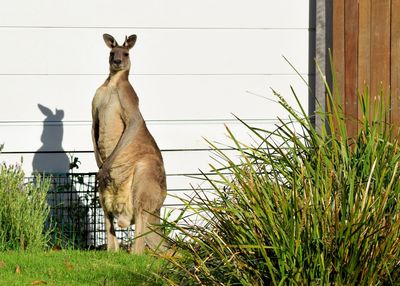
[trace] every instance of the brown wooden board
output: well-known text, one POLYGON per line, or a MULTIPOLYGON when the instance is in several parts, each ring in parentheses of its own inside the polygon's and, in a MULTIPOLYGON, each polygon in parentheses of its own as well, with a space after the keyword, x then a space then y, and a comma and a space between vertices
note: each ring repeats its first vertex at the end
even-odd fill
POLYGON ((392 0, 391 7, 391 121, 396 127, 396 134, 400 128, 400 0, 392 0))
POLYGON ((371 89, 371 112, 373 115, 378 104, 377 100, 383 100, 384 104, 390 105, 389 95, 390 77, 390 11, 391 5, 390 0, 372 0, 371 21, 371 89), (380 95, 384 95, 383 99, 380 95))
POLYGON ((340 104, 342 107, 345 97, 345 93, 344 89, 345 85, 345 66, 344 62, 345 56, 344 23, 344 0, 337 0, 333 2, 332 12, 333 22, 332 31, 333 35, 332 44, 333 48, 332 52, 334 69, 333 73, 333 77, 335 81, 333 84, 333 94, 336 104, 340 104))
MULTIPOLYGON (((359 27, 358 60, 358 91, 362 97, 367 94, 367 90, 370 86, 371 60, 371 49, 370 45, 371 37, 371 0, 359 0, 359 27)), ((358 103, 358 121, 362 120, 362 106, 358 103)))
POLYGON ((357 134, 358 108, 357 87, 358 89, 358 35, 359 31, 358 26, 358 1, 345 1, 345 97, 344 106, 347 123, 347 128, 348 136, 352 137, 357 134))
POLYGON ((342 97, 344 97, 344 80, 345 76, 344 57, 345 50, 344 39, 344 0, 338 0, 333 2, 333 57, 335 72, 336 84, 335 88, 338 88, 337 93, 342 97))

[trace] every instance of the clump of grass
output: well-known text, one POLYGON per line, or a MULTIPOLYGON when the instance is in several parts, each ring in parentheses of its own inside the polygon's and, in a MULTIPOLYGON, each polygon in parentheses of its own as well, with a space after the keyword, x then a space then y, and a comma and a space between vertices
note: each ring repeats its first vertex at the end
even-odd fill
MULTIPOLYGON (((386 118, 384 103, 380 99, 370 104, 368 90, 359 99, 363 108, 359 131, 355 136, 348 136, 343 111, 337 103, 329 105, 328 112, 319 114, 326 124, 318 133, 300 103, 296 112, 283 97, 275 93, 280 103, 290 115, 291 120, 282 120, 275 130, 270 131, 251 126, 241 121, 259 142, 251 145, 239 142, 231 131, 227 129, 235 155, 212 144, 217 162, 212 168, 216 176, 204 176, 213 188, 212 194, 200 189, 193 198, 183 199, 185 207, 180 217, 185 221, 167 223, 181 233, 170 240, 176 250, 176 255, 164 257, 168 262, 163 274, 165 279, 172 285, 384 285, 397 283, 400 278, 400 196, 399 163, 400 155, 399 142, 386 118)), ((327 86, 330 102, 338 103, 327 86)))
POLYGON ((49 180, 43 179, 38 176, 35 183, 25 183, 24 177, 24 173, 19 166, 8 166, 3 163, 0 167, 0 251, 9 250, 35 250, 44 248, 48 242, 49 236, 49 232, 45 230, 45 225, 49 212, 49 207, 47 203, 46 197, 49 186, 49 180))

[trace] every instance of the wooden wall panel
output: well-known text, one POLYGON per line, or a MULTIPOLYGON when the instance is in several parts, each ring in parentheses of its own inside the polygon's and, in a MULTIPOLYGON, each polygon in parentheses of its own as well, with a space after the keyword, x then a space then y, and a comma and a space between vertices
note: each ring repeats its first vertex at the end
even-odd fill
MULTIPOLYGON (((371 37, 371 0, 361 0, 359 3, 359 32, 358 39, 359 37, 358 60, 358 90, 361 94, 365 93, 366 89, 370 87, 371 81, 370 75, 371 69, 371 49, 370 45, 371 37)), ((360 104, 358 107, 358 119, 362 121, 362 107, 360 104)))
POLYGON ((391 15, 391 121, 396 124, 397 128, 396 133, 399 129, 400 123, 400 14, 400 0, 392 0, 391 15))
POLYGON ((358 79, 358 75, 357 71, 358 65, 358 35, 359 31, 358 26, 358 2, 354 1, 345 1, 345 24, 345 72, 345 86, 344 90, 345 92, 344 109, 347 120, 347 130, 350 136, 357 133, 358 111, 358 101, 357 97, 358 79))
POLYGON ((386 107, 387 118, 396 126, 400 126, 400 0, 373 0, 343 1, 333 1, 333 13, 332 17, 333 25, 333 54, 337 83, 344 86, 339 88, 342 93, 343 103, 349 135, 354 135, 357 131, 357 119, 361 119, 361 108, 358 103, 357 92, 364 93, 365 87, 369 88, 370 103, 372 114, 377 106, 377 100, 382 99, 386 107))
POLYGON ((332 42, 333 46, 333 50, 332 52, 334 60, 334 66, 335 70, 334 73, 334 77, 336 80, 335 89, 336 87, 335 94, 341 97, 342 102, 344 102, 344 80, 345 76, 344 61, 345 57, 344 52, 345 52, 344 43, 345 43, 344 38, 344 0, 337 0, 333 2, 333 40, 332 42))
POLYGON ((372 0, 371 25, 372 25, 371 36, 371 92, 370 96, 371 98, 371 116, 374 112, 374 107, 377 108, 376 100, 381 100, 381 95, 385 95, 384 101, 389 103, 388 96, 389 96, 390 76, 390 4, 390 0, 372 0))

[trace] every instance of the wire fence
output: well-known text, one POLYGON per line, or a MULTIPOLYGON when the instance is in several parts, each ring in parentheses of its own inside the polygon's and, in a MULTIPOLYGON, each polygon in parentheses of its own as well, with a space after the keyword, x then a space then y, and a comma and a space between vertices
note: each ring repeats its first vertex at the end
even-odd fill
MULTIPOLYGON (((104 214, 99 202, 99 197, 96 182, 96 173, 69 173, 65 174, 52 174, 49 178, 51 183, 47 198, 48 203, 50 207, 50 213, 47 227, 51 232, 51 244, 56 246, 65 247, 71 247, 79 249, 101 249, 105 247, 106 242, 104 224, 104 214)), ((120 229, 117 226, 116 231, 117 236, 123 244, 128 244, 134 228, 120 229)), ((35 178, 28 178, 31 182, 35 178)))
MULTIPOLYGON (((47 196, 47 200, 50 210, 47 226, 51 234, 51 245, 58 246, 62 248, 89 249, 106 249, 106 233, 104 223, 104 214, 99 200, 99 196, 96 179, 96 173, 67 173, 46 175, 50 182, 50 187, 47 196)), ((177 197, 193 192, 193 189, 183 188, 185 189, 168 189, 169 194, 163 206, 162 217, 167 217, 170 219, 174 219, 173 211, 181 209, 184 204, 177 197)), ((117 238, 118 238, 122 247, 127 247, 131 244, 134 231, 134 225, 123 229, 114 224, 117 238)), ((179 174, 179 176, 196 177, 202 175, 198 173, 196 174, 179 174)), ((36 177, 30 177, 25 179, 29 182, 33 182, 36 177)), ((209 191, 212 189, 203 186, 202 190, 209 191)), ((167 177, 174 176, 174 174, 168 174, 167 177)))

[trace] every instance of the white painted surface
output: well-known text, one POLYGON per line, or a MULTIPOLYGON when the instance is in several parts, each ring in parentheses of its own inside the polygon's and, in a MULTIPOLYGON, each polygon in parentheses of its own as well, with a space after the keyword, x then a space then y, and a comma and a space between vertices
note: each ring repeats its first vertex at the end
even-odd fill
MULTIPOLYGON (((140 98, 140 108, 146 120, 207 120, 232 118, 231 113, 244 118, 254 118, 273 119, 282 114, 282 109, 276 104, 264 98, 275 99, 270 88, 273 88, 281 93, 289 102, 294 103, 294 99, 290 90, 291 84, 303 101, 307 101, 307 86, 299 80, 298 75, 231 75, 219 74, 217 75, 133 75, 129 78, 140 98)), ((38 108, 37 104, 45 105, 52 109, 64 109, 64 122, 74 121, 85 122, 91 120, 90 108, 92 97, 96 89, 105 79, 107 75, 0 75, 1 89, 0 95, 5 104, 0 104, 0 122, 11 121, 43 121, 44 116, 38 108)), ((11 146, 7 148, 15 148, 11 146)))
POLYGON ((90 153, 76 153, 82 162, 80 172, 93 172, 97 170, 93 156, 90 133, 90 106, 95 90, 107 77, 108 50, 102 39, 103 32, 113 34, 120 43, 126 34, 138 34, 138 41, 132 52, 132 67, 130 79, 140 98, 141 109, 151 131, 163 152, 167 171, 169 189, 189 190, 191 184, 197 185, 196 180, 179 175, 197 173, 199 169, 209 171, 210 152, 191 150, 209 148, 202 137, 219 142, 227 142, 224 127, 225 123, 234 129, 242 140, 248 140, 246 131, 233 120, 232 113, 253 123, 268 128, 273 128, 276 118, 286 116, 278 104, 264 98, 273 99, 270 87, 280 91, 285 98, 295 103, 289 87, 293 85, 302 102, 307 106, 308 89, 282 57, 286 56, 304 77, 308 76, 309 1, 301 0, 253 0, 249 1, 229 0, 118 1, 94 0, 84 1, 72 0, 0 1, 0 142, 5 144, 4 152, 17 152, 13 154, 0 154, 0 161, 17 162, 24 158, 23 166, 27 174, 32 173, 32 161, 35 155, 50 160, 55 154, 34 154, 37 150, 78 152, 85 151, 90 153), (63 127, 63 137, 61 142, 42 142, 43 121, 47 117, 38 109, 38 103, 54 111, 58 109, 65 111, 62 121, 45 123, 46 134, 57 134, 63 127))
POLYGON ((179 27, 180 28, 267 28, 295 28, 308 29, 308 10, 309 2, 305 0, 213 0, 148 0, 144 1, 136 0, 121 0, 117 2, 110 0, 88 0, 84 1, 74 0, 39 0, 35 1, 23 0, 15 0, 7 2, 2 0, 0 14, 1 23, 5 26, 30 27, 70 27, 135 28, 142 27, 160 29, 179 27))
POLYGON ((0 56, 0 74, 31 74, 50 75, 59 74, 63 75, 104 74, 108 73, 108 49, 104 44, 101 36, 103 32, 113 33, 121 44, 126 33, 135 33, 139 36, 137 42, 132 51, 132 74, 146 75, 169 74, 185 75, 196 74, 206 75, 223 74, 251 75, 256 74, 293 74, 291 67, 283 60, 282 55, 292 60, 294 65, 303 73, 307 72, 308 64, 308 58, 303 54, 308 48, 308 30, 217 30, 199 29, 147 30, 137 29, 133 30, 81 29, 38 29, 4 28, 1 32, 3 37, 10 45, 3 46, 0 56))

